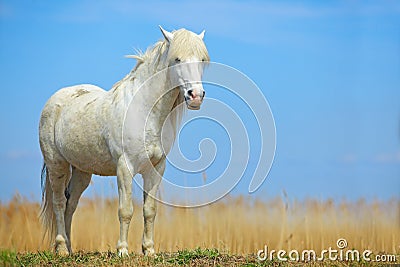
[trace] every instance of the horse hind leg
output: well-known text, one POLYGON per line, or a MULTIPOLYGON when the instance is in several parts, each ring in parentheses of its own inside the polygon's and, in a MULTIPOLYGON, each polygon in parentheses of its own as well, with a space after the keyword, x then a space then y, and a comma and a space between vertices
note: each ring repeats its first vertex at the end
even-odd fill
POLYGON ((68 185, 65 191, 65 195, 67 200, 65 214, 64 218, 65 220, 65 224, 66 234, 68 242, 67 241, 67 246, 69 253, 72 253, 71 244, 71 228, 72 218, 75 211, 79 202, 80 197, 89 184, 90 183, 92 174, 81 171, 73 166, 72 169, 72 175, 68 185))
POLYGON ((66 206, 67 200, 65 196, 65 189, 71 175, 70 166, 67 162, 60 162, 56 164, 47 164, 48 173, 51 187, 52 191, 52 204, 55 217, 56 230, 55 247, 56 253, 60 255, 68 255, 69 253, 67 246, 68 242, 68 239, 66 234, 64 217, 66 206))

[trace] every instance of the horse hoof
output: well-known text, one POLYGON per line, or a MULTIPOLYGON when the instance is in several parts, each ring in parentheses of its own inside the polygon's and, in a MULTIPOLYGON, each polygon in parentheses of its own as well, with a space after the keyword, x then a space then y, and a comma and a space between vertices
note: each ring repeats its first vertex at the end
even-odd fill
POLYGON ((127 242, 121 242, 119 240, 117 246, 118 256, 121 257, 129 256, 128 251, 128 246, 127 242))
POLYGON ((56 244, 56 246, 55 250, 57 255, 64 256, 69 256, 70 254, 68 248, 67 248, 65 239, 60 235, 57 235, 55 240, 56 244))
POLYGON ((128 249, 126 248, 121 248, 119 249, 118 250, 118 256, 121 257, 127 257, 129 256, 128 251, 128 249))
POLYGON ((154 247, 153 249, 152 247, 150 248, 143 249, 143 252, 145 256, 153 256, 155 253, 154 247))
POLYGON ((70 255, 68 249, 64 248, 57 248, 56 250, 56 254, 60 256, 68 256, 70 255))

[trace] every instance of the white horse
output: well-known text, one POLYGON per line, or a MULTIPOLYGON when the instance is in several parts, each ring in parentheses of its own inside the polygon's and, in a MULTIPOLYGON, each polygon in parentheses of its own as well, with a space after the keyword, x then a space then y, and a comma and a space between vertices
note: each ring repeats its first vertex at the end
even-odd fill
POLYGON ((117 245, 118 255, 123 256, 128 254, 128 230, 133 212, 132 197, 132 184, 133 176, 140 172, 143 178, 144 200, 143 208, 144 220, 144 229, 142 243, 142 250, 145 255, 154 254, 153 228, 156 211, 156 203, 155 196, 165 168, 166 155, 172 146, 185 104, 190 109, 199 109, 205 94, 201 82, 203 67, 202 61, 209 62, 208 51, 203 41, 204 31, 199 35, 185 29, 169 32, 159 27, 165 39, 156 43, 143 54, 132 56, 139 61, 131 72, 108 91, 92 85, 77 85, 59 90, 48 100, 41 114, 39 130, 40 145, 44 159, 42 174, 42 188, 43 192, 41 218, 46 230, 55 242, 55 250, 58 254, 67 255, 71 253, 71 221, 81 195, 90 183, 92 174, 107 176, 117 176, 119 200, 118 214, 120 225, 120 235, 117 245), (169 131, 168 144, 162 144, 161 133, 163 127, 175 130, 169 131), (167 116, 172 112, 174 116, 167 116))

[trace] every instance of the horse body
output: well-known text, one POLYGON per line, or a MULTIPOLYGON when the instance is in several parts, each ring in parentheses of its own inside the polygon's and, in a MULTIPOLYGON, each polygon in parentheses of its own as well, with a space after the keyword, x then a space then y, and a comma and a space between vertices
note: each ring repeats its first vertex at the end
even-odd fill
MULTIPOLYGON (((116 165, 108 148, 106 137, 108 125, 100 123, 106 121, 109 116, 102 107, 107 92, 98 87, 87 85, 78 85, 61 89, 49 99, 43 110, 40 125, 40 141, 43 146, 51 146, 52 153, 43 154, 45 157, 57 154, 71 165, 77 167, 81 170, 90 173, 102 175, 116 175, 116 165)), ((45 160, 46 163, 50 160, 45 160)))
POLYGON ((184 106, 180 104, 186 101, 188 108, 198 109, 204 96, 201 84, 191 85, 190 80, 201 80, 201 71, 189 69, 180 62, 208 60, 208 55, 202 40, 203 36, 182 29, 174 33, 167 32, 161 28, 166 40, 158 43, 144 54, 136 57, 139 61, 134 69, 108 92, 96 86, 90 85, 80 85, 64 88, 55 93, 47 102, 42 112, 39 129, 39 139, 44 161, 45 176, 42 211, 42 218, 46 228, 55 240, 55 247, 57 254, 71 254, 71 242, 70 237, 72 217, 81 195, 89 184, 92 174, 107 176, 117 175, 119 202, 120 237, 117 246, 119 255, 128 255, 127 235, 133 210, 131 195, 133 176, 138 173, 142 174, 144 190, 144 228, 142 246, 144 254, 154 254, 153 229, 156 207, 155 196, 165 168, 165 157, 172 145, 175 138, 176 129, 184 106), (181 49, 183 36, 189 47, 181 49), (163 129, 167 129, 168 134, 161 137, 163 129), (172 70, 168 70, 171 65, 177 66, 172 70), (155 79, 148 79, 153 75, 157 75, 155 79))

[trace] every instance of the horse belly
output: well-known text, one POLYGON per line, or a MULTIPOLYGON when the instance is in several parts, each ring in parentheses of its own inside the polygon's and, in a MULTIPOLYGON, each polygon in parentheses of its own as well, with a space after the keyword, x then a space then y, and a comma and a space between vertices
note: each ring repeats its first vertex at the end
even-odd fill
POLYGON ((85 148, 81 147, 78 151, 68 151, 66 154, 64 148, 64 156, 68 161, 72 165, 83 171, 103 176, 116 176, 116 165, 112 158, 106 153, 102 153, 102 151, 99 151, 87 149, 87 145, 85 148))
POLYGON ((83 128, 82 128, 85 133, 79 132, 74 129, 70 129, 59 136, 57 143, 57 147, 65 159, 72 165, 83 171, 100 175, 108 176, 111 175, 116 175, 116 165, 104 141, 101 140, 101 136, 91 135, 83 128))

